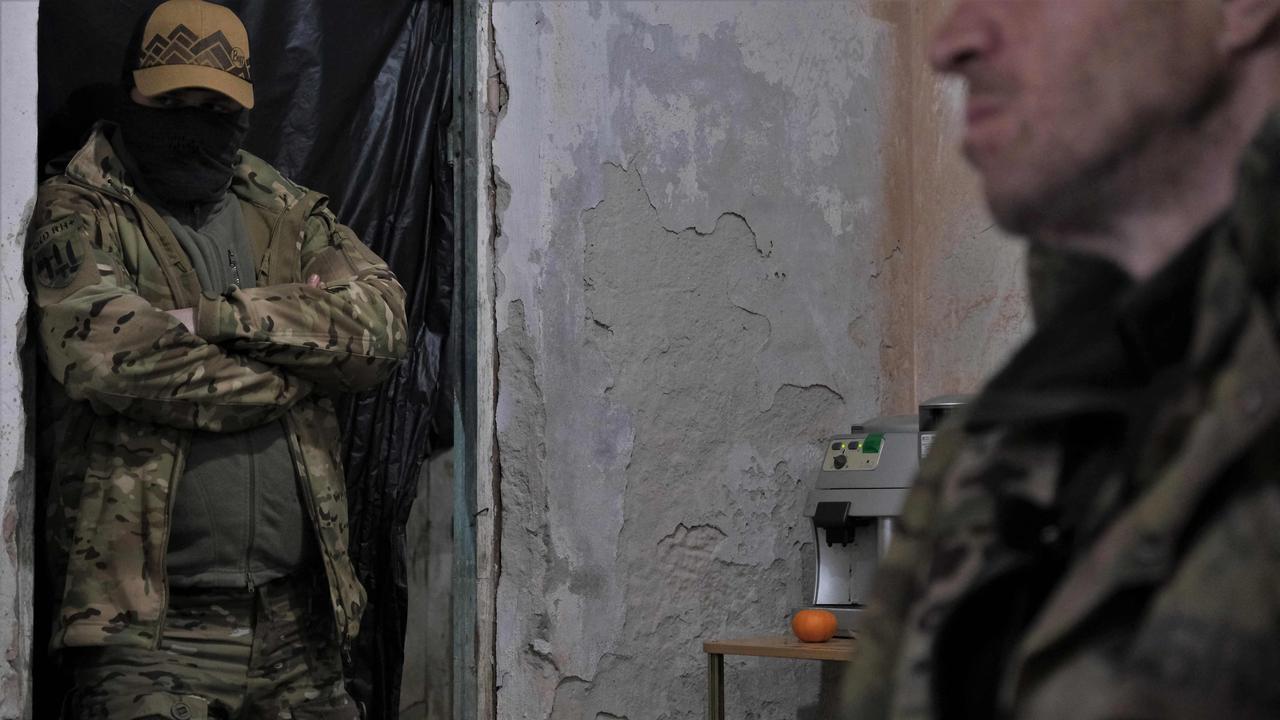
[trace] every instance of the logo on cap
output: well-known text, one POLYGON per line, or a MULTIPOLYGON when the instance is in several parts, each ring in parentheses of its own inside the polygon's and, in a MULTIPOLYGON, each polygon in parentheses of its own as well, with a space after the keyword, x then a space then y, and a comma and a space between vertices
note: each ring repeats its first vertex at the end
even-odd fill
POLYGON ((252 83, 249 61, 242 50, 233 46, 220 29, 202 39, 184 24, 179 24, 166 36, 157 34, 144 46, 139 68, 143 69, 165 65, 197 65, 214 68, 231 74, 252 83))

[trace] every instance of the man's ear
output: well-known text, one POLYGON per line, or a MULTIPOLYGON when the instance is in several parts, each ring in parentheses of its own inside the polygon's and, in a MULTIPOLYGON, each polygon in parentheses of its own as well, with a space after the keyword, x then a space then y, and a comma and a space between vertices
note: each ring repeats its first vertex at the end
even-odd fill
POLYGON ((1280 0, 1220 0, 1222 4, 1222 49, 1229 53, 1236 53, 1250 48, 1266 36, 1280 20, 1280 0))

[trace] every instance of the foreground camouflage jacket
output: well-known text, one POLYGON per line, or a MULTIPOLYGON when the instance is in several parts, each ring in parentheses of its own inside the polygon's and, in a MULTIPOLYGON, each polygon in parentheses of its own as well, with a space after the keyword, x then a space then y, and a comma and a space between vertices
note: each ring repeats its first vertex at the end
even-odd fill
POLYGON ((1153 293, 1154 287, 1122 288, 1093 262, 1036 255, 1051 271, 1034 279, 1033 297, 1059 307, 1058 313, 1036 310, 1042 328, 934 446, 904 509, 899 531, 878 576, 872 604, 848 679, 848 717, 858 720, 998 717, 1095 719, 1280 718, 1280 291, 1280 120, 1273 118, 1247 154, 1235 203, 1175 264, 1190 280, 1184 291, 1153 293), (1115 343, 1096 342, 1126 319, 1140 321, 1115 334, 1115 343))
POLYGON ((387 267, 327 210, 325 197, 291 183, 261 160, 243 152, 233 183, 253 245, 258 288, 203 296, 197 276, 175 237, 154 209, 139 199, 109 141, 110 125, 101 125, 62 174, 40 185, 27 242, 27 261, 40 348, 58 389, 70 402, 62 420, 48 509, 48 538, 58 601, 52 648, 104 645, 154 646, 164 624, 168 604, 165 554, 175 490, 180 484, 191 430, 234 432, 283 419, 300 486, 323 558, 334 619, 344 641, 356 634, 365 597, 346 551, 348 524, 338 425, 330 394, 370 388, 386 378, 406 352, 403 290, 387 267), (192 333, 164 311, 194 306, 196 327, 192 333), (313 289, 303 281, 317 273, 327 286, 313 289))

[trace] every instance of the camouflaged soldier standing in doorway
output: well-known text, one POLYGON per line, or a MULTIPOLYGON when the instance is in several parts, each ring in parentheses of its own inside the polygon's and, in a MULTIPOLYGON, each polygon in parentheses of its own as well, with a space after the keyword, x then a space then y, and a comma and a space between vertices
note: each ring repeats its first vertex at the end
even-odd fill
POLYGON ((1037 331, 936 443, 922 467, 878 580, 850 674, 847 717, 858 719, 1075 719, 1280 718, 1280 114, 1280 0, 956 0, 932 43, 932 62, 939 71, 967 81, 965 153, 978 172, 997 222, 1030 240, 1030 281, 1037 331))
POLYGON ((198 0, 169 0, 148 17, 119 124, 99 123, 59 176, 41 185, 26 247, 36 329, 59 418, 47 533, 57 606, 51 646, 73 685, 62 714, 67 718, 358 718, 358 710, 343 686, 341 652, 358 630, 365 597, 347 553, 347 511, 333 394, 371 388, 389 375, 407 351, 403 290, 385 264, 336 219, 323 196, 297 185, 240 148, 254 99, 247 32, 231 10, 198 0))

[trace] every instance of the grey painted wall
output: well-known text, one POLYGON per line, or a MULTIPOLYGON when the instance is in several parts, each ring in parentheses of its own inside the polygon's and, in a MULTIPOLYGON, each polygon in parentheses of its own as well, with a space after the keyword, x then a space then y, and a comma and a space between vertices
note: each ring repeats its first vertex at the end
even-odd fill
POLYGON ((29 662, 31 641, 32 525, 32 486, 23 399, 24 378, 22 353, 25 337, 26 294, 22 270, 22 253, 26 226, 35 192, 36 168, 36 32, 38 3, 32 0, 0 3, 0 208, 0 529, 3 533, 3 551, 0 556, 0 719, 30 717, 29 662))
MULTIPOLYGON (((694 718, 704 713, 704 639, 786 631, 789 613, 804 602, 811 533, 800 513, 822 437, 877 414, 912 412, 920 394, 973 388, 1027 330, 1018 246, 994 234, 953 151, 956 91, 933 82, 920 58, 934 3, 853 1, 759 2, 681 0, 662 2, 494 2, 492 27, 506 95, 492 146, 496 191, 495 261, 501 533, 496 626, 497 715, 501 718, 694 718)), ((815 663, 738 659, 728 662, 728 711, 735 718, 827 717, 838 671, 815 663)))

